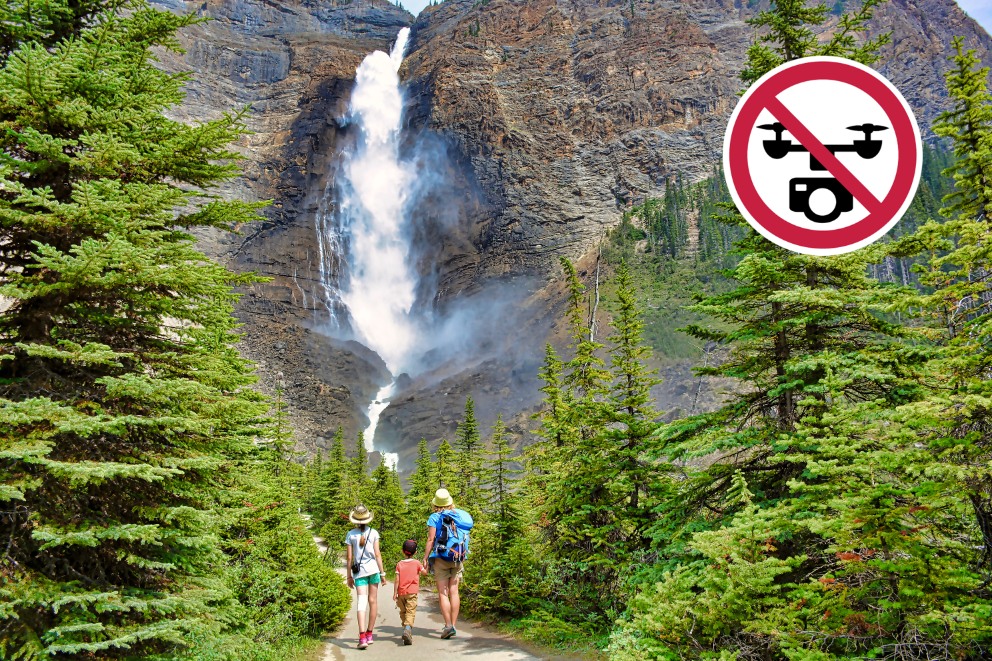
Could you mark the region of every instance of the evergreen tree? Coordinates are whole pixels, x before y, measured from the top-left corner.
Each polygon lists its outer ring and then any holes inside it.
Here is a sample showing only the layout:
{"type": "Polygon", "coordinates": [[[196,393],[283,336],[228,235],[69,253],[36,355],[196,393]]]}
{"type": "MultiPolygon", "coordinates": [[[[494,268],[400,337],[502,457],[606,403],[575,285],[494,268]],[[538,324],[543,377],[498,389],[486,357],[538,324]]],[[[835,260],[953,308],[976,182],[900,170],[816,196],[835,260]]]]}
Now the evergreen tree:
{"type": "Polygon", "coordinates": [[[384,566],[388,572],[403,556],[401,549],[403,541],[407,538],[408,526],[407,508],[402,488],[396,470],[387,466],[384,456],[371,476],[371,488],[364,504],[375,514],[374,526],[381,536],[380,548],[383,556],[384,566]]]}
{"type": "Polygon", "coordinates": [[[510,616],[526,613],[536,603],[535,594],[538,581],[532,541],[526,536],[516,487],[520,471],[511,467],[511,451],[502,418],[498,416],[489,441],[489,455],[483,471],[483,483],[487,497],[481,522],[473,531],[471,542],[471,562],[468,566],[467,588],[471,595],[466,601],[474,612],[494,613],[510,616]]]}
{"type": "MultiPolygon", "coordinates": [[[[460,496],[459,484],[456,483],[455,474],[457,466],[457,457],[455,452],[449,443],[446,439],[443,438],[435,454],[435,459],[434,490],[441,488],[446,488],[458,504],[460,496]]],[[[433,492],[430,497],[433,498],[433,492]]]]}
{"type": "Polygon", "coordinates": [[[482,510],[486,519],[492,522],[494,534],[494,549],[501,555],[508,553],[514,540],[520,537],[522,528],[518,499],[515,489],[520,470],[512,468],[510,464],[511,450],[502,418],[499,414],[493,427],[490,442],[489,458],[483,474],[483,482],[488,499],[482,510]]]}
{"type": "Polygon", "coordinates": [[[466,397],[464,416],[457,429],[454,446],[457,456],[456,472],[459,491],[461,495],[461,506],[470,510],[476,509],[482,502],[482,496],[480,486],[480,476],[482,441],[474,411],[474,402],[471,397],[466,397]]]}
{"type": "Polygon", "coordinates": [[[318,490],[323,471],[323,462],[324,453],[322,449],[318,447],[314,455],[305,467],[301,497],[302,505],[308,513],[313,514],[316,501],[316,494],[318,490]]]}
{"type": "MultiPolygon", "coordinates": [[[[277,387],[275,400],[272,405],[274,410],[270,424],[271,428],[266,443],[277,457],[283,459],[290,459],[293,455],[296,442],[287,411],[287,405],[283,398],[284,391],[281,387],[277,387]]],[[[281,471],[283,462],[275,462],[276,476],[281,471]]]]}
{"type": "MultiPolygon", "coordinates": [[[[954,483],[953,470],[922,450],[917,429],[934,420],[934,409],[949,409],[921,386],[932,349],[922,341],[926,335],[892,324],[887,313],[906,310],[915,293],[880,284],[866,274],[889,250],[884,244],[829,259],[786,255],[752,234],[738,245],[744,256],[733,275],[742,285],[728,294],[710,297],[695,308],[728,322],[729,332],[690,327],[695,336],[728,344],[732,351],[721,365],[701,371],[741,379],[743,390],[717,412],[672,423],[661,433],[663,455],[676,477],[661,485],[667,491],[653,535],[666,560],[647,573],[644,591],[633,601],[629,617],[613,638],[615,659],[698,658],[713,649],[727,655],[768,658],[961,657],[978,654],[991,632],[984,624],[991,606],[977,596],[978,578],[965,558],[975,558],[974,543],[960,534],[962,485],[954,483]],[[692,459],[706,456],[709,466],[692,469],[692,459]]],[[[819,51],[870,60],[871,44],[856,47],[835,35],[826,46],[819,46],[801,20],[806,5],[778,3],[764,19],[783,59],[819,51]]],[[[746,75],[754,80],[775,63],[764,46],[753,49],[746,75]]],[[[864,15],[844,18],[843,30],[857,31],[864,15]]]]}
{"type": "Polygon", "coordinates": [[[257,205],[217,200],[207,191],[238,172],[228,145],[244,133],[240,117],[232,114],[198,126],[168,120],[164,113],[182,101],[184,77],[156,69],[153,48],[176,49],[175,32],[195,19],[152,9],[142,2],[55,2],[5,4],[0,11],[0,184],[0,294],[11,301],[0,321],[0,533],[5,544],[0,566],[0,657],[13,658],[177,655],[190,635],[221,630],[225,616],[215,609],[229,597],[216,571],[224,563],[216,545],[215,511],[232,458],[248,453],[266,407],[250,390],[250,366],[237,355],[233,287],[253,281],[252,275],[237,275],[207,260],[195,247],[194,228],[228,229],[255,220],[257,205]]]}
{"type": "Polygon", "coordinates": [[[658,414],[653,407],[650,389],[660,381],[645,364],[650,356],[650,349],[644,345],[642,335],[644,326],[629,269],[623,263],[617,268],[616,279],[618,307],[612,323],[614,329],[610,350],[613,386],[609,396],[612,407],[611,426],[604,432],[609,440],[610,457],[604,464],[603,469],[615,497],[614,502],[623,503],[623,535],[627,540],[626,548],[621,551],[631,558],[637,549],[645,548],[644,537],[651,518],[653,503],[648,499],[653,466],[645,457],[649,439],[658,426],[658,414]]]}
{"type": "Polygon", "coordinates": [[[369,459],[364,437],[364,432],[360,431],[357,437],[354,451],[354,455],[350,463],[350,477],[354,480],[357,485],[362,485],[367,482],[369,475],[369,459]]]}
{"type": "Polygon", "coordinates": [[[411,517],[417,521],[414,537],[419,539],[422,532],[423,523],[433,511],[430,502],[437,488],[436,472],[426,439],[422,438],[418,444],[418,452],[414,471],[410,477],[410,487],[407,497],[411,517]]]}

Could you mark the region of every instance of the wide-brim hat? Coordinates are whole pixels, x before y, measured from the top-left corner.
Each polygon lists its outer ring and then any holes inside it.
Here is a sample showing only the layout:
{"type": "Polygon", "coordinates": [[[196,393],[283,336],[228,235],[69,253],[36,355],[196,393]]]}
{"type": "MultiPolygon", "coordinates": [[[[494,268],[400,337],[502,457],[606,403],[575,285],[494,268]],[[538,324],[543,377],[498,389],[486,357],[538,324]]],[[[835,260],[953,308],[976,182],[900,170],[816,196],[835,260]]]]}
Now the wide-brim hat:
{"type": "Polygon", "coordinates": [[[436,507],[447,507],[453,505],[454,501],[448,490],[442,488],[437,490],[431,504],[436,507]]]}
{"type": "Polygon", "coordinates": [[[372,512],[368,510],[365,506],[360,504],[350,511],[349,520],[355,524],[368,524],[373,520],[374,516],[372,512]]]}

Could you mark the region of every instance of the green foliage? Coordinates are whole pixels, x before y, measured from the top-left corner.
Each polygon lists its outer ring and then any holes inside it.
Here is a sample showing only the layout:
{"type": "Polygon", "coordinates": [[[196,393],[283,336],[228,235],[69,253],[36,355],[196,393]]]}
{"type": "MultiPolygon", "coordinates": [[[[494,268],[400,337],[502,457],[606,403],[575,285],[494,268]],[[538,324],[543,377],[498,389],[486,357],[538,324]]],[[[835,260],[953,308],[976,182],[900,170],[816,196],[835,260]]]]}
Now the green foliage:
{"type": "Polygon", "coordinates": [[[376,515],[372,525],[381,535],[380,548],[385,568],[390,569],[404,557],[402,553],[402,544],[409,536],[409,516],[403,491],[396,470],[387,466],[384,457],[377,468],[373,471],[371,488],[363,503],[376,515]]]}
{"type": "MultiPolygon", "coordinates": [[[[948,211],[959,223],[918,222],[895,241],[832,258],[808,258],[781,251],[753,234],[737,242],[742,258],[732,273],[738,288],[700,301],[695,310],[726,321],[726,331],[695,324],[687,329],[694,337],[727,345],[731,351],[721,363],[698,371],[738,379],[742,388],[719,411],[666,424],[658,436],[660,515],[651,532],[661,560],[643,572],[643,587],[612,637],[611,657],[619,659],[744,658],[979,658],[992,638],[988,556],[988,445],[983,437],[985,348],[982,332],[985,258],[983,212],[979,171],[965,163],[957,179],[958,190],[948,211]],[[934,294],[883,284],[868,275],[893,255],[917,264],[920,282],[934,294]],[[923,319],[938,318],[948,333],[944,340],[934,328],[894,324],[893,313],[908,314],[911,308],[924,310],[923,319]]],[[[837,43],[862,62],[872,54],[834,37],[827,47],[818,46],[806,24],[820,20],[822,9],[780,3],[759,18],[772,29],[765,40],[779,47],[754,46],[744,77],[752,81],[779,60],[825,50],[837,43]]],[[[981,92],[987,71],[969,79],[964,70],[975,70],[958,45],[958,67],[948,86],[960,112],[944,115],[945,134],[965,141],[968,131],[951,128],[968,101],[989,104],[981,92]]],[[[863,21],[856,15],[840,22],[852,34],[863,21]]]]}
{"type": "MultiPolygon", "coordinates": [[[[414,471],[410,477],[410,487],[407,498],[411,517],[420,521],[421,517],[425,521],[433,511],[430,503],[437,488],[436,469],[433,462],[426,439],[422,438],[418,444],[418,451],[414,471]]],[[[419,522],[414,537],[417,538],[421,531],[419,522]]]]}
{"type": "MultiPolygon", "coordinates": [[[[241,607],[233,635],[216,640],[201,640],[191,654],[191,658],[274,659],[278,657],[267,652],[286,648],[287,643],[315,638],[340,623],[351,604],[350,594],[341,577],[319,554],[298,511],[300,503],[290,489],[290,480],[271,477],[276,472],[269,466],[255,469],[246,475],[236,495],[242,502],[231,503],[223,538],[223,547],[230,563],[228,580],[241,607]]],[[[286,464],[280,474],[292,468],[286,464]]]]}
{"type": "Polygon", "coordinates": [[[465,604],[470,612],[504,616],[523,615],[539,604],[535,596],[535,588],[539,581],[533,540],[525,532],[519,494],[516,487],[520,470],[511,467],[511,450],[502,419],[498,417],[489,440],[489,456],[483,468],[483,484],[486,501],[478,512],[477,523],[472,532],[471,561],[466,566],[467,575],[465,604]]]}
{"type": "Polygon", "coordinates": [[[467,397],[465,405],[464,418],[459,424],[455,436],[454,449],[457,454],[457,460],[455,468],[455,477],[459,494],[459,506],[469,510],[476,510],[482,503],[483,498],[480,486],[480,476],[479,472],[482,460],[482,441],[474,411],[474,402],[471,397],[467,397]]]}
{"type": "Polygon", "coordinates": [[[217,546],[216,509],[234,458],[248,451],[251,437],[264,434],[261,418],[267,407],[251,389],[250,366],[236,354],[235,287],[254,281],[252,275],[237,275],[207,260],[194,246],[193,228],[230,228],[255,220],[257,205],[217,200],[208,191],[238,172],[228,145],[244,133],[238,114],[191,126],[168,119],[163,113],[182,100],[184,78],[155,68],[152,48],[175,48],[175,31],[194,19],[151,9],[144,2],[66,2],[5,4],[0,23],[0,222],[0,294],[12,301],[0,320],[0,531],[6,541],[0,565],[0,654],[25,658],[56,655],[151,656],[184,647],[188,634],[212,635],[228,626],[221,614],[232,597],[216,570],[223,560],[217,546]]]}
{"type": "Polygon", "coordinates": [[[434,487],[430,494],[433,499],[433,492],[440,488],[446,488],[454,499],[456,504],[460,502],[460,485],[457,480],[456,470],[458,461],[455,451],[446,439],[442,440],[435,454],[435,460],[434,487]]]}

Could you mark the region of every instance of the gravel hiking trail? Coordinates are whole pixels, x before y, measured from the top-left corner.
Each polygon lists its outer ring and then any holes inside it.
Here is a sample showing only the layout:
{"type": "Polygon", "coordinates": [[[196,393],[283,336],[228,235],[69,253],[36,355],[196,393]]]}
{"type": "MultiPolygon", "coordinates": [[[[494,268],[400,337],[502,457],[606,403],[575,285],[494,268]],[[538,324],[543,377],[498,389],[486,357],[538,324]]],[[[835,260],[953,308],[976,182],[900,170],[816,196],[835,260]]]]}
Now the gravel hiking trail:
{"type": "MultiPolygon", "coordinates": [[[[340,661],[359,658],[365,661],[440,661],[446,659],[470,659],[474,661],[530,661],[550,657],[538,656],[510,637],[461,618],[457,624],[457,636],[446,640],[440,638],[443,621],[439,610],[436,593],[432,586],[422,585],[419,595],[413,645],[404,646],[401,636],[403,628],[400,621],[399,612],[392,599],[393,586],[391,582],[380,587],[378,615],[376,620],[374,643],[364,650],[357,649],[356,594],[352,589],[352,604],[347,616],[338,630],[326,637],[321,661],[340,661]]],[[[327,548],[322,539],[314,537],[322,554],[327,548]]]]}

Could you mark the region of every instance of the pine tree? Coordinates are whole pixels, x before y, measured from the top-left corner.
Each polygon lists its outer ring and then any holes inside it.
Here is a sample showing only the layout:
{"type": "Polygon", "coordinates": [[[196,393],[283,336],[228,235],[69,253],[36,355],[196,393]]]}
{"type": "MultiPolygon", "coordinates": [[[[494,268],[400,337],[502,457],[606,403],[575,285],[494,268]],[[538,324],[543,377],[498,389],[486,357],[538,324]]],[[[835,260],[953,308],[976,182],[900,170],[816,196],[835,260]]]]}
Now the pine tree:
{"type": "Polygon", "coordinates": [[[0,293],[11,302],[0,321],[0,534],[5,541],[0,566],[0,657],[13,658],[177,655],[192,632],[218,631],[225,616],[215,610],[227,597],[217,571],[224,561],[217,548],[214,510],[233,458],[248,454],[266,408],[250,390],[250,367],[235,352],[234,287],[252,282],[254,276],[233,274],[197,252],[192,229],[229,229],[255,220],[257,205],[216,199],[208,190],[238,173],[229,144],[244,133],[240,117],[234,114],[192,127],[166,118],[164,112],[182,101],[184,77],[154,68],[153,48],[176,48],[175,32],[196,19],[149,8],[144,2],[7,3],[0,11],[0,244],[0,293]]]}
{"type": "Polygon", "coordinates": [[[647,547],[644,539],[654,503],[649,500],[649,488],[653,467],[645,455],[649,440],[657,428],[659,414],[654,410],[650,389],[661,381],[653,376],[656,372],[645,365],[652,351],[643,343],[643,322],[629,269],[623,263],[617,268],[616,279],[618,307],[612,323],[614,331],[610,341],[610,350],[613,386],[609,396],[612,407],[611,426],[605,433],[609,440],[610,456],[604,467],[612,490],[617,496],[613,501],[624,503],[623,536],[627,538],[627,547],[622,552],[633,558],[635,549],[647,547]]]}
{"type": "Polygon", "coordinates": [[[407,508],[399,478],[395,470],[387,465],[384,456],[371,476],[371,488],[365,502],[366,506],[373,512],[375,517],[374,526],[381,536],[380,548],[387,571],[403,557],[401,548],[403,541],[407,538],[408,520],[407,508]]]}
{"type": "MultiPolygon", "coordinates": [[[[889,248],[880,244],[843,256],[812,259],[785,254],[752,235],[737,245],[745,255],[733,274],[742,286],[728,294],[710,297],[695,308],[725,321],[731,330],[689,329],[698,338],[725,342],[732,350],[723,364],[700,372],[738,378],[745,388],[718,412],[672,423],[662,432],[663,458],[676,461],[654,536],[666,559],[647,573],[644,591],[632,602],[630,617],[614,637],[613,656],[618,659],[700,657],[708,649],[735,656],[813,658],[967,656],[976,654],[991,633],[982,623],[992,611],[985,597],[977,599],[979,581],[964,558],[975,558],[974,539],[961,535],[962,490],[949,469],[923,450],[918,431],[934,421],[934,410],[947,410],[946,393],[922,388],[933,350],[924,340],[933,333],[895,326],[888,315],[920,300],[914,292],[880,284],[867,276],[869,266],[887,255],[889,248]],[[691,469],[691,459],[706,456],[709,467],[691,469]]],[[[871,43],[858,47],[835,36],[823,47],[796,20],[806,5],[779,3],[771,11],[769,40],[780,44],[782,58],[839,48],[855,59],[870,59],[871,43]]],[[[761,46],[753,49],[746,75],[754,79],[776,63],[761,46]]],[[[856,16],[841,21],[849,34],[864,22],[856,16]]]]}
{"type": "MultiPolygon", "coordinates": [[[[273,403],[273,413],[266,445],[271,449],[275,456],[281,459],[289,459],[293,456],[295,443],[296,443],[293,430],[289,421],[289,416],[287,412],[287,405],[283,398],[284,390],[279,386],[276,390],[276,397],[273,403]]],[[[281,470],[281,462],[276,462],[276,476],[281,470]]]]}
{"type": "Polygon", "coordinates": [[[511,467],[511,451],[502,417],[498,416],[489,441],[489,455],[483,471],[483,483],[487,497],[481,522],[473,530],[471,541],[471,562],[468,566],[467,588],[471,598],[466,600],[473,611],[510,616],[526,613],[534,605],[538,580],[536,574],[537,565],[532,542],[526,535],[520,508],[520,497],[516,490],[520,470],[511,467]]]}
{"type": "Polygon", "coordinates": [[[455,472],[457,465],[457,457],[455,452],[449,443],[446,439],[443,438],[435,454],[435,462],[434,489],[443,488],[447,489],[458,504],[461,493],[459,489],[461,485],[457,484],[455,478],[455,472]]]}
{"type": "Polygon", "coordinates": [[[337,472],[344,472],[347,463],[344,445],[344,431],[342,427],[338,426],[333,437],[329,454],[329,468],[337,472]]]}
{"type": "Polygon", "coordinates": [[[416,530],[419,536],[423,523],[433,511],[430,502],[437,488],[436,471],[431,456],[426,439],[422,438],[418,444],[418,452],[414,471],[410,477],[410,487],[407,497],[411,517],[417,520],[416,530]]]}
{"type": "Polygon", "coordinates": [[[457,429],[454,445],[457,456],[456,473],[461,506],[470,510],[476,509],[482,502],[482,496],[480,486],[480,477],[482,441],[474,411],[474,400],[467,396],[465,405],[464,416],[457,429]]]}
{"type": "Polygon", "coordinates": [[[511,449],[507,437],[506,428],[502,420],[502,415],[498,415],[493,427],[490,439],[490,457],[486,463],[483,480],[487,501],[482,510],[486,519],[492,522],[494,533],[494,547],[497,553],[502,554],[508,553],[512,542],[522,534],[522,526],[517,495],[515,491],[518,476],[521,471],[510,466],[511,449]]]}

